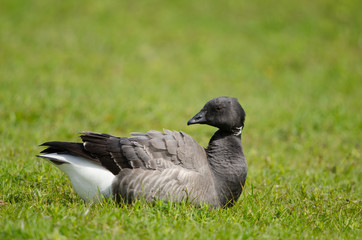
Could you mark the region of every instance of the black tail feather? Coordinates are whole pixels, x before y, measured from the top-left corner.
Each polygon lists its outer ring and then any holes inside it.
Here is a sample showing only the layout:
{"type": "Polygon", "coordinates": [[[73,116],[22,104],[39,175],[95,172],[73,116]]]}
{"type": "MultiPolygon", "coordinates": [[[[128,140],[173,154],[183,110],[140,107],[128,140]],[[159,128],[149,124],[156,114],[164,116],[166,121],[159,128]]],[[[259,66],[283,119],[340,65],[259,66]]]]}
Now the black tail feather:
{"type": "Polygon", "coordinates": [[[46,142],[40,145],[41,146],[45,146],[48,147],[41,152],[42,153],[69,153],[83,151],[83,147],[81,143],[69,142],[51,141],[50,142],[46,142]]]}
{"type": "Polygon", "coordinates": [[[126,157],[124,157],[122,147],[123,143],[124,144],[128,145],[132,143],[126,138],[118,138],[108,134],[103,134],[85,131],[80,133],[80,137],[84,143],[70,142],[66,142],[54,141],[46,142],[40,145],[48,147],[40,153],[53,153],[68,154],[85,158],[95,163],[104,167],[116,175],[120,172],[122,168],[132,168],[132,167],[126,157]]]}
{"type": "Polygon", "coordinates": [[[100,161],[96,158],[92,157],[92,156],[89,152],[85,150],[83,144],[81,143],[71,142],[51,141],[50,142],[46,142],[40,145],[41,146],[46,146],[47,148],[40,152],[43,153],[51,153],[68,154],[85,158],[99,165],[102,165],[100,161]]]}

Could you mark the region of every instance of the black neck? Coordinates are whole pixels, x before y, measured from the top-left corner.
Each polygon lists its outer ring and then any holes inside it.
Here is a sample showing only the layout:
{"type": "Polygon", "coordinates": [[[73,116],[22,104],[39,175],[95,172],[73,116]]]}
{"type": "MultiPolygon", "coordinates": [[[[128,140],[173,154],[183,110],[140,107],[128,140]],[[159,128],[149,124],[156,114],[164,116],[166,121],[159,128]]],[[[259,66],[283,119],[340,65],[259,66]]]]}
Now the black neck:
{"type": "Polygon", "coordinates": [[[245,158],[242,148],[241,139],[241,134],[234,135],[234,133],[221,130],[217,130],[209,142],[207,150],[208,159],[212,170],[214,174],[215,181],[217,184],[216,189],[219,194],[220,205],[224,205],[229,203],[233,204],[239,197],[245,182],[247,169],[245,158]]]}

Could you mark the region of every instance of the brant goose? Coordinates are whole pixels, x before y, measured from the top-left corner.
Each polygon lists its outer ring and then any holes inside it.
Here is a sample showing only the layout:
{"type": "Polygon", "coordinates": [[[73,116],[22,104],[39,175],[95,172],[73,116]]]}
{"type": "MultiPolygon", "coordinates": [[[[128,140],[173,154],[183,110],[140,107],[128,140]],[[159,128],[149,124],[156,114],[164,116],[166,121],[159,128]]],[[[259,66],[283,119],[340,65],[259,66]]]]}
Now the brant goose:
{"type": "Polygon", "coordinates": [[[219,128],[212,137],[207,148],[203,148],[190,136],[183,132],[172,131],[164,129],[164,132],[152,131],[145,133],[131,133],[132,137],[117,137],[107,134],[102,134],[86,131],[81,133],[82,143],[52,141],[41,144],[46,147],[38,157],[46,158],[67,174],[76,192],[83,200],[99,202],[102,196],[106,198],[112,198],[118,201],[122,199],[128,202],[142,198],[151,203],[157,199],[178,202],[185,200],[198,206],[204,202],[211,207],[219,207],[232,206],[239,197],[243,189],[247,174],[247,166],[241,143],[241,131],[244,126],[245,112],[236,98],[226,97],[218,97],[209,101],[187,124],[206,124],[219,128]]]}

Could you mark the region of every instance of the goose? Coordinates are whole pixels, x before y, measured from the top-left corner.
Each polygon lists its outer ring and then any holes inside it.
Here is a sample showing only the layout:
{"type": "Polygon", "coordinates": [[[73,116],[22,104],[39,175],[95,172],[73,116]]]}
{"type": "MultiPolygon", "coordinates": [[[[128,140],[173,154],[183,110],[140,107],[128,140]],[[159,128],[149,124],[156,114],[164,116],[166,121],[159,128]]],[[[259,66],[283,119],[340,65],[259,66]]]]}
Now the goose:
{"type": "Polygon", "coordinates": [[[247,172],[247,166],[241,142],[241,131],[244,127],[245,113],[237,98],[227,97],[219,97],[209,100],[205,105],[187,124],[206,124],[218,128],[210,140],[206,149],[201,146],[190,136],[183,132],[172,131],[165,129],[161,132],[152,130],[145,133],[131,133],[131,137],[116,137],[111,135],[85,131],[80,133],[81,142],[66,142],[54,141],[46,142],[40,145],[47,147],[38,157],[47,159],[68,176],[76,193],[85,201],[99,202],[103,199],[111,198],[118,202],[122,200],[129,203],[138,199],[143,199],[151,203],[157,200],[177,202],[187,201],[194,205],[208,204],[212,208],[233,206],[241,194],[246,180],[247,172]]]}

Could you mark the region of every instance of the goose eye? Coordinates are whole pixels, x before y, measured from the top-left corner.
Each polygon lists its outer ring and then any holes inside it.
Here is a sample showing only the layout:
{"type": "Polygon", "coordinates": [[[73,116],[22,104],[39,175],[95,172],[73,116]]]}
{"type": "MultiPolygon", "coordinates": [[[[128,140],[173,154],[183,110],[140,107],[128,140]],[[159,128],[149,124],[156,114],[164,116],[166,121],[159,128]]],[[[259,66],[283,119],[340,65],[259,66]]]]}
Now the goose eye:
{"type": "Polygon", "coordinates": [[[216,111],[221,111],[222,110],[222,106],[216,106],[216,111]]]}

